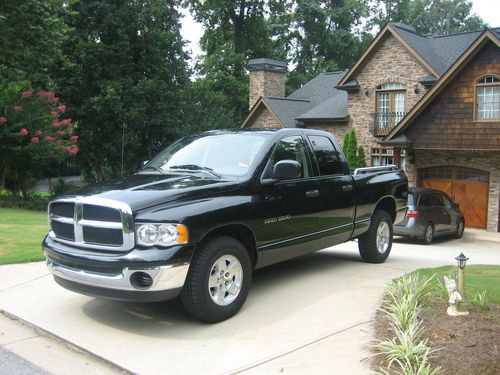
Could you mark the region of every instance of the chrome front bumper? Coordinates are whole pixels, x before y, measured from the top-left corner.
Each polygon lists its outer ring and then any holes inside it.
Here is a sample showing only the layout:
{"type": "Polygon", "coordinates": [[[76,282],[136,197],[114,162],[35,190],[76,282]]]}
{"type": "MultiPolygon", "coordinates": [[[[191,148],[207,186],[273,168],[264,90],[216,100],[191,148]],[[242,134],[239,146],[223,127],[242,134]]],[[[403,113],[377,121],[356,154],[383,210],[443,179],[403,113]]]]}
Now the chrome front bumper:
{"type": "Polygon", "coordinates": [[[182,288],[186,279],[189,266],[189,263],[174,265],[170,265],[144,269],[134,269],[124,268],[121,274],[115,275],[105,275],[72,268],[48,260],[47,267],[53,275],[77,284],[81,284],[93,287],[125,291],[144,292],[151,292],[164,291],[182,288]],[[135,272],[140,272],[147,273],[153,280],[152,286],[146,288],[137,288],[132,285],[130,279],[135,272]]]}

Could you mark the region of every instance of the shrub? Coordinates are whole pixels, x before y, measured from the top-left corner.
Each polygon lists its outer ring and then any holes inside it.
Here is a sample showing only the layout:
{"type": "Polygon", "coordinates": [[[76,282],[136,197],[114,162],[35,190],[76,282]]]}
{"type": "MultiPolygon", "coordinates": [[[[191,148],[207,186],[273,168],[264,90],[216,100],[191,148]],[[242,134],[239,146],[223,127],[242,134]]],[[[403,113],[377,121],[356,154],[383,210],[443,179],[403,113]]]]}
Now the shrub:
{"type": "Polygon", "coordinates": [[[25,83],[0,83],[0,186],[5,186],[16,198],[21,192],[26,199],[34,180],[47,165],[56,161],[61,161],[78,153],[78,137],[73,134],[73,121],[68,118],[63,118],[66,108],[60,101],[53,91],[38,90],[34,92],[25,83]]]}
{"type": "Polygon", "coordinates": [[[348,164],[350,168],[355,168],[366,167],[365,154],[363,147],[361,146],[358,147],[356,134],[354,129],[352,129],[344,136],[343,149],[344,153],[348,164]]]}
{"type": "Polygon", "coordinates": [[[51,193],[51,197],[54,198],[63,195],[71,194],[72,193],[76,190],[76,188],[73,184],[66,182],[63,178],[59,178],[52,188],[51,193]]]}

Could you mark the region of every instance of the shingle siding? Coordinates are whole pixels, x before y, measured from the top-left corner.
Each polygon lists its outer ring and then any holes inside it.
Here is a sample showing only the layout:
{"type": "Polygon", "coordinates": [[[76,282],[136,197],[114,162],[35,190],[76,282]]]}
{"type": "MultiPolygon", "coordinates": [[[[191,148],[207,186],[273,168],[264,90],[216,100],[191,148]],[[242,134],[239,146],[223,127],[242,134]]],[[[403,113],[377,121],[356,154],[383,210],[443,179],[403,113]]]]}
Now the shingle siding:
{"type": "Polygon", "coordinates": [[[474,109],[476,90],[476,80],[482,76],[489,74],[500,76],[500,49],[489,41],[486,46],[468,63],[458,75],[408,128],[406,134],[413,142],[413,148],[447,149],[500,150],[500,120],[484,122],[474,121],[474,109]]]}

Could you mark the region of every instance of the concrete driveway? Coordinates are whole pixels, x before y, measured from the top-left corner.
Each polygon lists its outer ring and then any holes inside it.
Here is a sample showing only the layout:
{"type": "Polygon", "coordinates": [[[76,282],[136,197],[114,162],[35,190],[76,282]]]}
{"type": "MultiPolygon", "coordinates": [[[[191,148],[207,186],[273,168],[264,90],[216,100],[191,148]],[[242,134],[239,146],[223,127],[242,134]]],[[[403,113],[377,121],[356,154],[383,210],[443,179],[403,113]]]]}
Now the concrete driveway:
{"type": "Polygon", "coordinates": [[[469,264],[500,264],[500,235],[468,229],[463,239],[438,240],[430,247],[397,238],[391,255],[386,263],[379,265],[365,264],[360,261],[356,243],[348,243],[307,256],[257,271],[247,302],[235,317],[219,324],[209,325],[195,321],[186,314],[178,301],[153,304],[134,304],[100,300],[72,293],[58,286],[48,274],[43,263],[5,266],[0,267],[0,309],[53,334],[130,372],[144,374],[274,374],[318,374],[329,373],[367,374],[367,347],[370,341],[371,321],[382,297],[386,284],[395,276],[422,267],[454,264],[454,257],[462,251],[470,258],[469,264]]]}

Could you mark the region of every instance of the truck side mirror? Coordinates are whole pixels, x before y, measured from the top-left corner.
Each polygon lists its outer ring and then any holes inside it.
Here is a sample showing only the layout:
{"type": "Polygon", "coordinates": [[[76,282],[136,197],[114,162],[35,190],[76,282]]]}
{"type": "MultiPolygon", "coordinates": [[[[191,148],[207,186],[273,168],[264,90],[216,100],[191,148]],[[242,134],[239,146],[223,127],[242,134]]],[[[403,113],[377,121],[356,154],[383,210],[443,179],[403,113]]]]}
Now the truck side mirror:
{"type": "Polygon", "coordinates": [[[276,163],[273,169],[273,179],[280,180],[286,180],[298,178],[301,176],[301,164],[296,161],[292,160],[283,160],[276,163]]]}
{"type": "Polygon", "coordinates": [[[261,186],[270,186],[275,184],[281,180],[285,180],[297,178],[301,177],[301,171],[302,169],[301,164],[293,160],[283,160],[276,163],[273,168],[272,173],[272,177],[268,177],[261,180],[261,186]]]}

